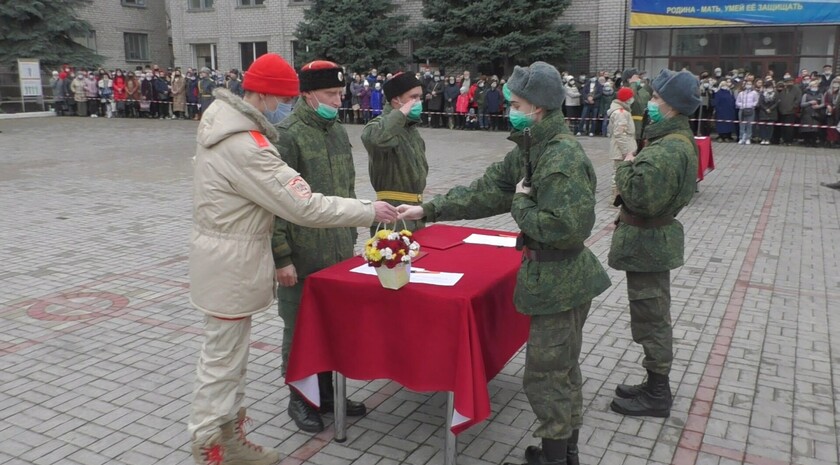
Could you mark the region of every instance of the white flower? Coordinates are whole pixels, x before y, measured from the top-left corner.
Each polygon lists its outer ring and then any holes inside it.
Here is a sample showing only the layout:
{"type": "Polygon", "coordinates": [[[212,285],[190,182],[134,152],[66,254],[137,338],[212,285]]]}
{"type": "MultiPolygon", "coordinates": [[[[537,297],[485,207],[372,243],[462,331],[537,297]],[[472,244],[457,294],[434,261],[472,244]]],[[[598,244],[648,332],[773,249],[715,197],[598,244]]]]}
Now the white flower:
{"type": "Polygon", "coordinates": [[[409,249],[412,251],[419,251],[420,247],[420,244],[416,242],[414,242],[409,245],[409,249]]]}
{"type": "Polygon", "coordinates": [[[386,260],[390,260],[393,258],[394,254],[394,253],[391,248],[385,248],[382,252],[383,256],[386,260]]]}
{"type": "Polygon", "coordinates": [[[400,236],[399,235],[398,233],[394,232],[392,232],[392,233],[388,235],[388,240],[398,240],[400,236]]]}
{"type": "Polygon", "coordinates": [[[401,259],[401,261],[405,263],[409,263],[411,261],[411,257],[407,255],[403,255],[401,259]]]}
{"type": "Polygon", "coordinates": [[[412,245],[411,244],[411,242],[409,238],[405,236],[403,236],[402,239],[404,243],[408,246],[412,245]]]}

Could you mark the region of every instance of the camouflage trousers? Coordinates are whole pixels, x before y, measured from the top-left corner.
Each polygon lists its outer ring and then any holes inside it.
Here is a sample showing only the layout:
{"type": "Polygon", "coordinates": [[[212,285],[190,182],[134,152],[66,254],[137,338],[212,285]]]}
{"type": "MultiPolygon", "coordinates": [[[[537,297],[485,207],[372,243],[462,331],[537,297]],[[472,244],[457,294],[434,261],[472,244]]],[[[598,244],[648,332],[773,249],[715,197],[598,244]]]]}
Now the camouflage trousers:
{"type": "Polygon", "coordinates": [[[667,376],[670,372],[673,357],[672,326],[670,310],[670,272],[631,272],[626,273],[631,322],[631,331],[634,342],[642,345],[645,356],[643,363],[645,369],[658,374],[667,376]]]}
{"type": "Polygon", "coordinates": [[[285,378],[292,341],[303,289],[303,281],[299,281],[296,285],[289,287],[278,287],[277,291],[278,303],[278,310],[279,316],[284,320],[283,338],[281,350],[281,373],[285,378]]]}
{"type": "Polygon", "coordinates": [[[582,376],[579,363],[582,340],[582,330],[591,306],[591,302],[557,314],[531,316],[530,330],[527,346],[525,369],[523,379],[523,387],[532,409],[540,423],[534,434],[535,437],[551,439],[568,439],[575,429],[579,429],[582,424],[582,376]]]}

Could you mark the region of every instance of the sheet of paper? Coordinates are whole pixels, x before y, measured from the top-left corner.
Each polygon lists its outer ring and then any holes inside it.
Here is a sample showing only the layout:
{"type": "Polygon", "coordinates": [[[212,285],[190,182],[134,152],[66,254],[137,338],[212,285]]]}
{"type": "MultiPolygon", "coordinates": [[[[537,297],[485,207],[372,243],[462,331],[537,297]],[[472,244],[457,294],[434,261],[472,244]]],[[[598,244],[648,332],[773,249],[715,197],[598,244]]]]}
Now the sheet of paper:
{"type": "Polygon", "coordinates": [[[516,236],[512,235],[494,235],[472,234],[463,240],[464,243],[486,245],[501,247],[510,247],[512,248],[516,246],[516,236]]]}
{"type": "MultiPolygon", "coordinates": [[[[409,283],[425,284],[443,286],[453,286],[463,277],[463,273],[439,272],[417,267],[412,267],[412,271],[409,283]]],[[[376,276],[376,269],[370,266],[365,263],[350,270],[350,272],[376,276]]]]}

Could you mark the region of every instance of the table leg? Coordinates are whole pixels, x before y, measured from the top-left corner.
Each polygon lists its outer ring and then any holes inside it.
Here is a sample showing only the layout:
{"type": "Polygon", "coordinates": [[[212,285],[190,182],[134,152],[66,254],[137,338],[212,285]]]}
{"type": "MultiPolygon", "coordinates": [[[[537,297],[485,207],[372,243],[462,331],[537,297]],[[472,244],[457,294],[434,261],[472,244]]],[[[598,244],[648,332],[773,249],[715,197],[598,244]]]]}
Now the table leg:
{"type": "Polygon", "coordinates": [[[335,372],[334,409],[334,430],[335,428],[334,440],[339,443],[342,443],[346,441],[346,379],[344,375],[338,372],[335,372]]]}
{"type": "Polygon", "coordinates": [[[454,392],[447,392],[447,399],[446,418],[445,427],[445,446],[444,453],[445,465],[456,465],[457,443],[457,439],[451,430],[454,411],[454,392]]]}

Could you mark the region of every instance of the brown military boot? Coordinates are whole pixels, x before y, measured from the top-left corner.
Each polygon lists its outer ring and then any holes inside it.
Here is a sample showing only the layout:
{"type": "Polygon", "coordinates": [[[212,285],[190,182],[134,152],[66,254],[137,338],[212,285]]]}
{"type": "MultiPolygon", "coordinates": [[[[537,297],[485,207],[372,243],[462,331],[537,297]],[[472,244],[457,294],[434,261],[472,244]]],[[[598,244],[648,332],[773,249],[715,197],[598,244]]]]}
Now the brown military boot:
{"type": "Polygon", "coordinates": [[[245,408],[240,408],[236,419],[221,426],[221,432],[222,443],[224,450],[224,459],[219,465],[271,465],[277,463],[280,459],[280,454],[276,449],[262,447],[251,442],[246,438],[245,423],[251,420],[245,416],[245,408]]]}
{"type": "Polygon", "coordinates": [[[218,433],[213,436],[202,443],[197,442],[193,442],[192,447],[192,453],[194,461],[196,465],[226,465],[225,456],[225,450],[220,438],[220,434],[218,433]]]}

